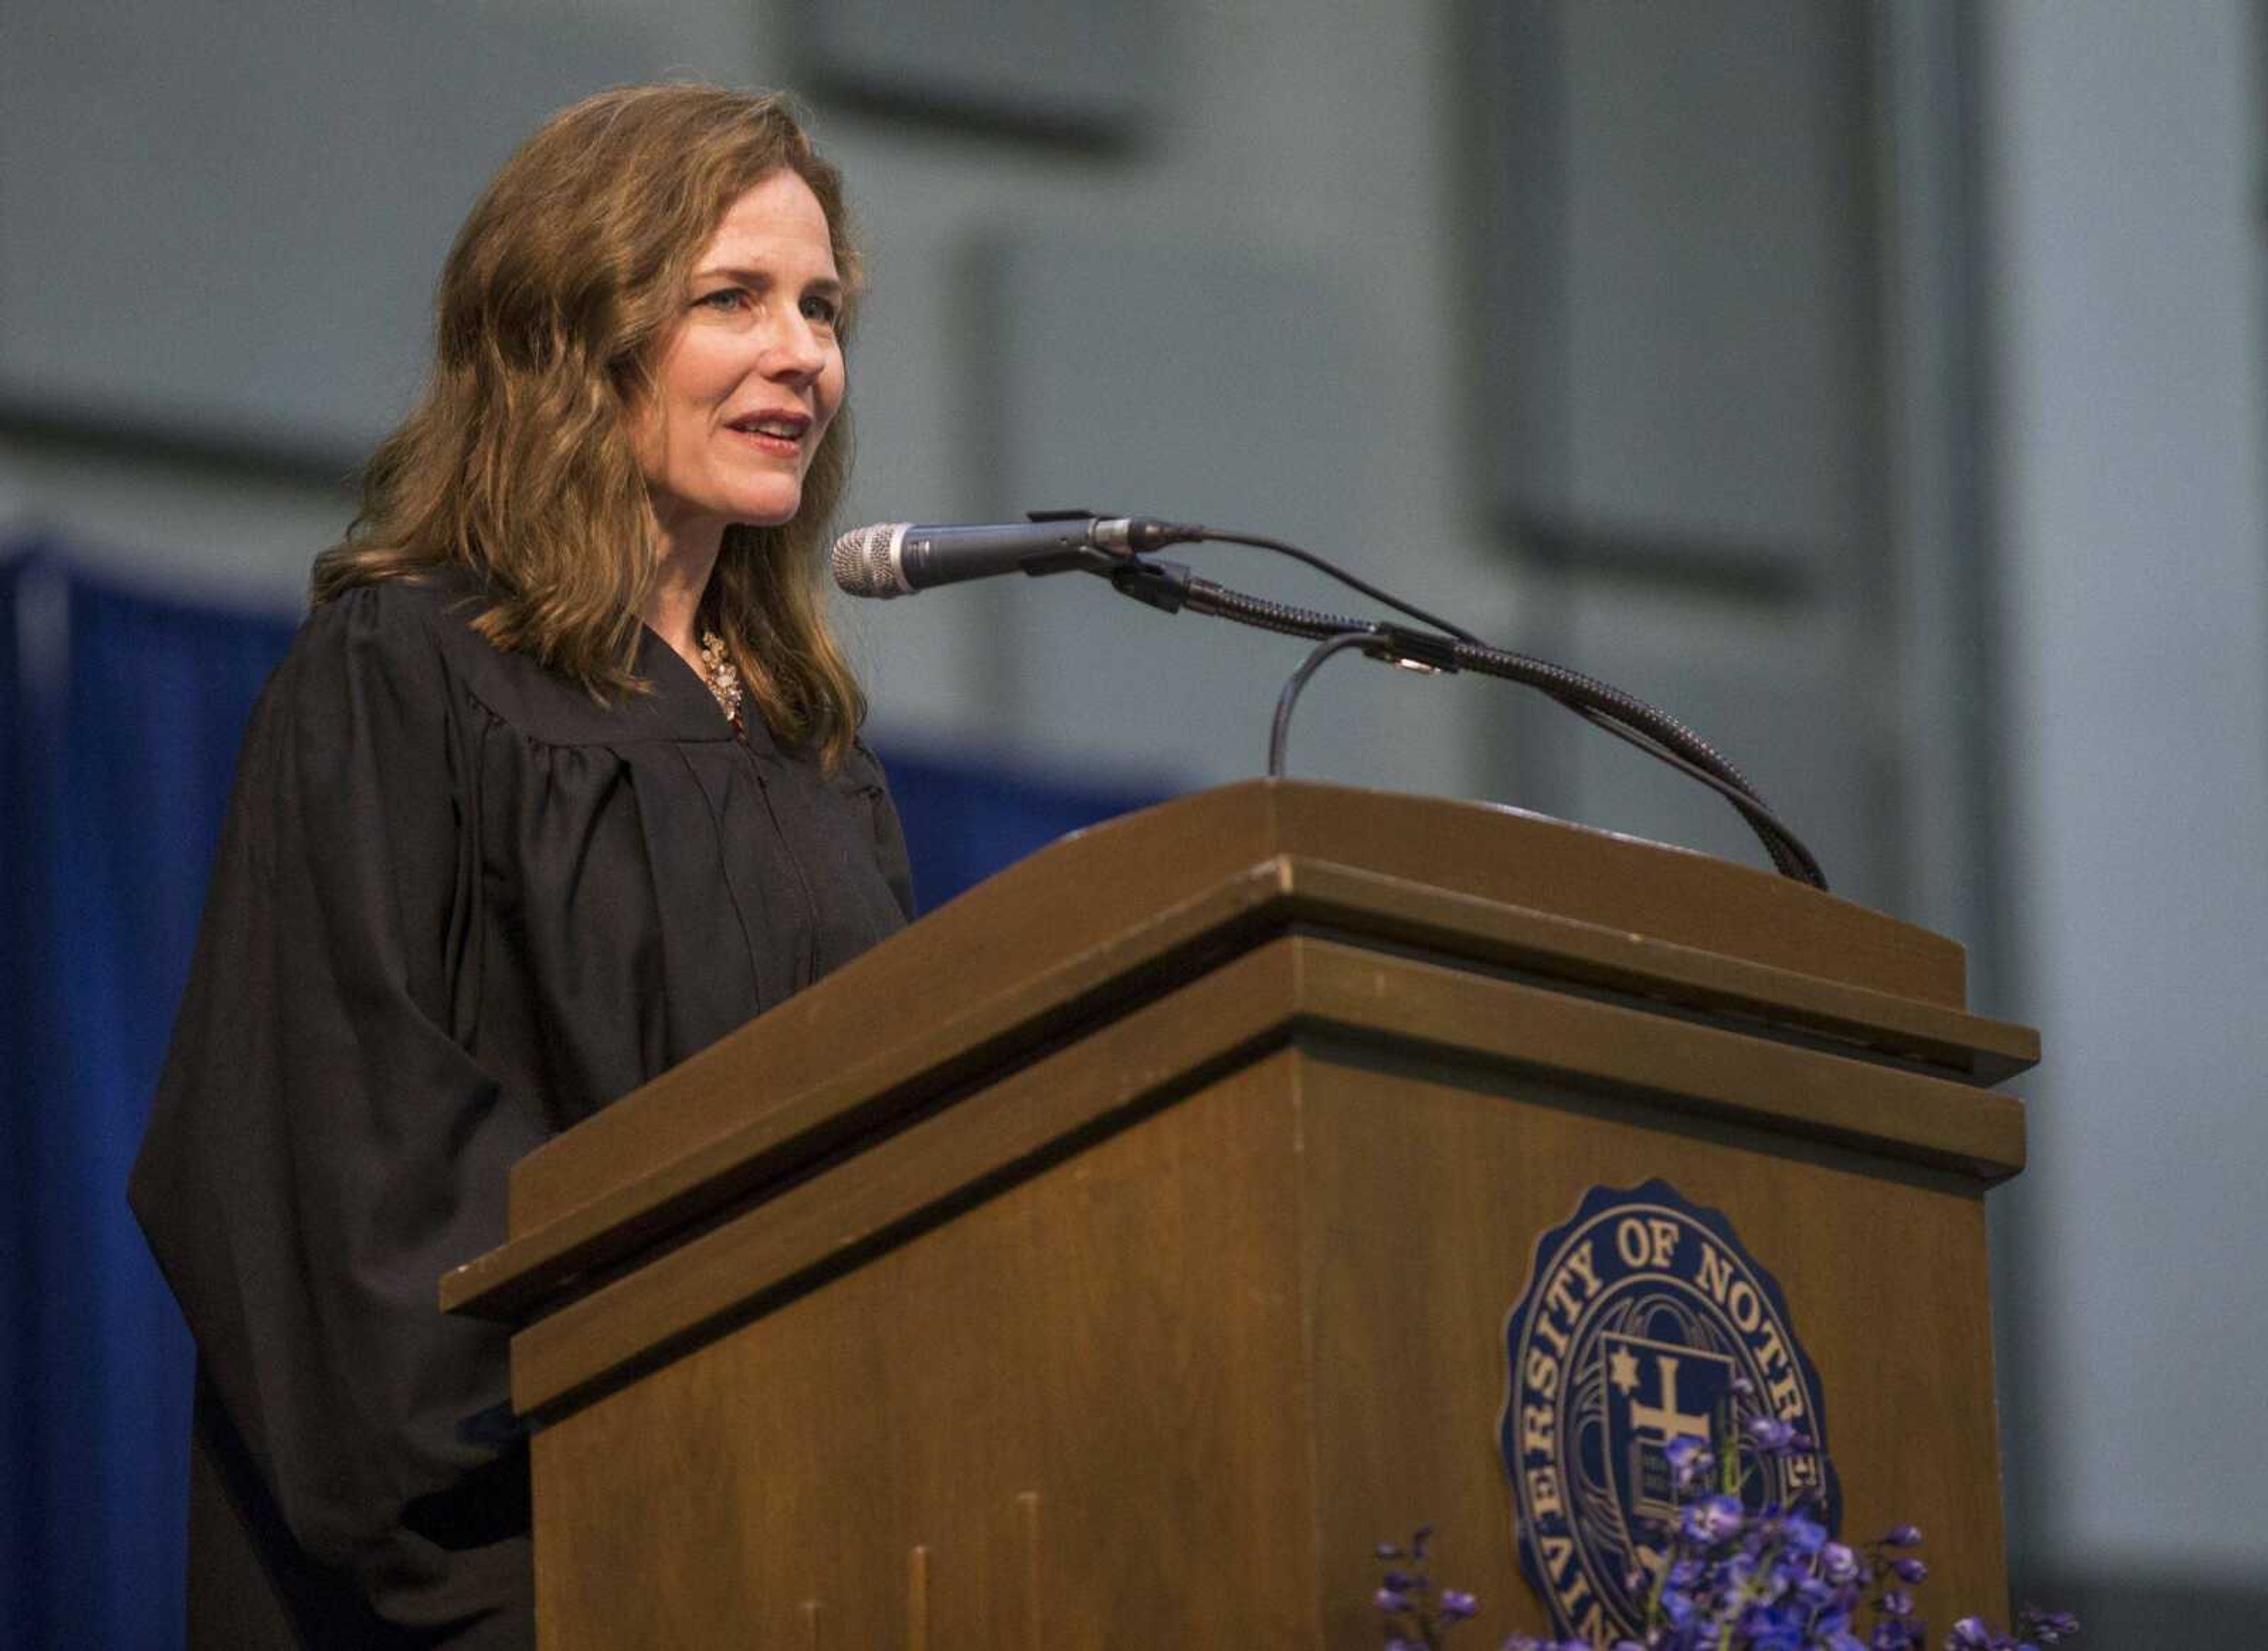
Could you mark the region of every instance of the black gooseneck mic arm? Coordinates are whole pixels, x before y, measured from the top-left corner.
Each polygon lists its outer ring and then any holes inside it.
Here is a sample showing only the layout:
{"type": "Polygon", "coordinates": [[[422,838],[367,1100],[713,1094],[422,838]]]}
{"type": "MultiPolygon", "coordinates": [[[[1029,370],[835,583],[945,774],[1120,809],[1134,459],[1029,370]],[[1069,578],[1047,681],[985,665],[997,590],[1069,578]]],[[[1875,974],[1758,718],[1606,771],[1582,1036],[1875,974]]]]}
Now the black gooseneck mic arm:
{"type": "Polygon", "coordinates": [[[1745,775],[1698,734],[1668,713],[1603,681],[1542,659],[1493,647],[1466,631],[1358,580],[1318,555],[1259,536],[1187,526],[1176,537],[1255,546],[1293,556],[1431,627],[1424,632],[1389,623],[1351,619],[1248,596],[1192,575],[1187,567],[1128,552],[1107,568],[1091,567],[1121,593],[1171,614],[1185,609],[1319,642],[1285,684],[1271,728],[1269,774],[1281,778],[1292,712],[1309,678],[1330,657],[1350,649],[1403,668],[1434,672],[1469,671],[1534,687],[1600,728],[1715,790],[1742,815],[1780,874],[1825,891],[1829,883],[1814,854],[1771,810],[1745,775]]]}
{"type": "Polygon", "coordinates": [[[1473,634],[1347,573],[1325,559],[1279,539],[1146,517],[1109,517],[1080,510],[1035,512],[1026,523],[974,525],[881,524],[842,535],[831,553],[835,581],[850,594],[887,599],[937,585],[1002,575],[1087,571],[1106,578],[1121,593],[1171,614],[1187,609],[1321,643],[1292,676],[1279,700],[1271,732],[1270,774],[1281,776],[1291,715],[1301,690],[1322,662],[1352,650],[1405,668],[1433,672],[1469,671],[1533,686],[1601,728],[1718,791],[1744,818],[1782,875],[1824,889],[1828,885],[1815,856],[1772,811],[1742,772],[1683,723],[1607,683],[1543,660],[1493,647],[1473,634]],[[1182,564],[1152,560],[1146,554],[1174,543],[1235,542],[1293,557],[1417,622],[1417,626],[1350,619],[1247,595],[1195,576],[1182,564]]]}

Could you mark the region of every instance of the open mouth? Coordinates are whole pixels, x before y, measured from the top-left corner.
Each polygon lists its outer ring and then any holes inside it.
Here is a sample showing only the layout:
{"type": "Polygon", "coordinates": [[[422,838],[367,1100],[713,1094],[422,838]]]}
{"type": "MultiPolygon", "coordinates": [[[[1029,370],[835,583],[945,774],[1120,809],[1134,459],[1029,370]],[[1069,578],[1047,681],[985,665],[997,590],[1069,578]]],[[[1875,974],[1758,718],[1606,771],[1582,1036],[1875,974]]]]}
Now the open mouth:
{"type": "Polygon", "coordinates": [[[771,414],[733,421],[727,428],[734,433],[748,439],[763,450],[786,455],[797,452],[810,425],[809,418],[795,415],[771,414]]]}

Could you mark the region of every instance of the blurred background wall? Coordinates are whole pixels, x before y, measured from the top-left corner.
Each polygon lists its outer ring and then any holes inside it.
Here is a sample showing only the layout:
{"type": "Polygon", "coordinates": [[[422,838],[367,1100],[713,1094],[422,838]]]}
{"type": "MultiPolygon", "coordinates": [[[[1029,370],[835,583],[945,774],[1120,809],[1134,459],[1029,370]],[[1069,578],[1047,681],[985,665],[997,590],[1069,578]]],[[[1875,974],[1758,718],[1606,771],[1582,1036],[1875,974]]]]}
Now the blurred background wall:
{"type": "MultiPolygon", "coordinates": [[[[243,703],[297,612],[308,559],[344,528],[353,467],[416,391],[431,284],[456,222],[508,149],[553,107],[609,84],[667,76],[799,88],[851,185],[874,279],[851,370],[862,460],[844,521],[986,519],[1064,505],[1193,518],[1292,538],[1498,639],[1602,675],[1679,713],[1747,767],[1849,894],[1966,942],[1980,1009],[2043,1027],[2030,1171],[1993,1199],[2008,1506],[2021,1587],[2095,1617],[2097,1643],[2250,1643],[2268,1611],[2268,1302],[2257,1167],[2268,1161],[2268,403],[2263,400],[2263,8],[2245,0],[2139,7],[2116,0],[405,0],[387,6],[16,0],[0,12],[0,534],[8,733],[8,1457],[0,1588],[21,1643],[163,1644],[178,1605],[179,1522],[166,1445],[184,1423],[183,1348],[117,1199],[195,912],[229,744],[180,708],[243,703]],[[104,1060],[56,1054],[131,1022],[104,1060]]],[[[1119,603],[1096,581],[974,585],[842,614],[877,701],[874,737],[942,839],[988,809],[1020,818],[930,878],[934,899],[1037,829],[1262,767],[1269,705],[1298,648],[1119,603]]],[[[1315,776],[1490,798],[1751,860],[1738,823],[1701,790],[1500,686],[1336,666],[1304,701],[1292,766],[1315,776]]],[[[1190,553],[1221,581],[1343,611],[1349,599],[1253,552],[1190,553]]]]}

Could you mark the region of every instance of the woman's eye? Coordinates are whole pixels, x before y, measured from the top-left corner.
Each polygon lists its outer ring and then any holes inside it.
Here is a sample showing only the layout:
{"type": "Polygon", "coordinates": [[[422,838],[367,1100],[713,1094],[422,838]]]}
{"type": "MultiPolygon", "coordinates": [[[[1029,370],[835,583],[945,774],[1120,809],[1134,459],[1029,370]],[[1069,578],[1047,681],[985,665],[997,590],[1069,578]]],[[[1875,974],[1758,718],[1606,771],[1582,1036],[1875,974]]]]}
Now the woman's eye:
{"type": "Polygon", "coordinates": [[[748,300],[748,296],[743,288],[729,287],[708,293],[696,299],[696,307],[708,307],[721,311],[732,311],[740,309],[748,300]]]}
{"type": "Polygon", "coordinates": [[[835,326],[840,317],[840,305],[836,299],[818,295],[812,295],[803,299],[802,311],[806,319],[830,327],[835,326]]]}

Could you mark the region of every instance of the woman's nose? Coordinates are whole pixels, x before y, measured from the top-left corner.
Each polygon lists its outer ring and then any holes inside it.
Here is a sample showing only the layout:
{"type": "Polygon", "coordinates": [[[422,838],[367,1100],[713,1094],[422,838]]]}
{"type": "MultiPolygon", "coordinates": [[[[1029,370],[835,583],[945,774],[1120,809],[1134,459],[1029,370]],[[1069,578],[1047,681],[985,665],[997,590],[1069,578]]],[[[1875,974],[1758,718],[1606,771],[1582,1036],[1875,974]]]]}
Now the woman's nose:
{"type": "Polygon", "coordinates": [[[784,317],[771,332],[761,365],[767,377],[785,381],[803,382],[817,377],[826,363],[826,346],[812,322],[798,311],[784,317]]]}

